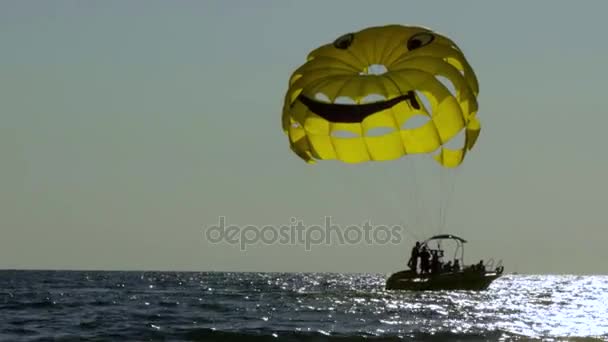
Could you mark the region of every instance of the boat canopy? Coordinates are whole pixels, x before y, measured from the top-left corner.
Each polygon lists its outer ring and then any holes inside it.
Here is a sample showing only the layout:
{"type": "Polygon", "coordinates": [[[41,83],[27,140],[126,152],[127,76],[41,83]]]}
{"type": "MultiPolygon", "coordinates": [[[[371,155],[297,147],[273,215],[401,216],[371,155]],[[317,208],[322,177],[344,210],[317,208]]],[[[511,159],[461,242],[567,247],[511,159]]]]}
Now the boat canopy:
{"type": "Polygon", "coordinates": [[[440,234],[442,235],[437,235],[432,237],[428,239],[424,242],[425,244],[428,242],[432,240],[447,239],[452,239],[457,240],[462,243],[466,243],[467,241],[457,236],[450,234],[440,234]]]}

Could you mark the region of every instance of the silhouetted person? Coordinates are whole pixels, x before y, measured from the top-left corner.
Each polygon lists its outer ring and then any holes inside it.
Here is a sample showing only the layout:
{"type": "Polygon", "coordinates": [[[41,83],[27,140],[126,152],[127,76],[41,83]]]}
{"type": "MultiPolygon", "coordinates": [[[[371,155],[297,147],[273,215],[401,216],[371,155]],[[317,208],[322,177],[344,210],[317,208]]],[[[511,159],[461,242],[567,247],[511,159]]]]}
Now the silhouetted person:
{"type": "Polygon", "coordinates": [[[459,272],[460,270],[460,264],[458,259],[457,258],[454,262],[453,269],[454,272],[459,272]]]}
{"type": "Polygon", "coordinates": [[[431,272],[432,274],[436,274],[440,273],[441,269],[441,264],[439,260],[439,253],[437,250],[433,250],[432,252],[431,267],[431,272]]]}
{"type": "Polygon", "coordinates": [[[408,262],[408,266],[417,274],[418,259],[420,255],[420,251],[419,250],[420,246],[420,242],[416,242],[415,246],[413,247],[411,252],[411,256],[408,262]]]}
{"type": "Polygon", "coordinates": [[[483,259],[482,261],[481,259],[477,265],[477,271],[481,272],[485,271],[485,267],[483,263],[483,259]]]}
{"type": "Polygon", "coordinates": [[[449,261],[444,265],[443,270],[446,272],[452,272],[452,263],[453,262],[449,261]]]}
{"type": "Polygon", "coordinates": [[[430,265],[430,254],[425,245],[419,255],[421,260],[421,273],[429,273],[430,265]]]}

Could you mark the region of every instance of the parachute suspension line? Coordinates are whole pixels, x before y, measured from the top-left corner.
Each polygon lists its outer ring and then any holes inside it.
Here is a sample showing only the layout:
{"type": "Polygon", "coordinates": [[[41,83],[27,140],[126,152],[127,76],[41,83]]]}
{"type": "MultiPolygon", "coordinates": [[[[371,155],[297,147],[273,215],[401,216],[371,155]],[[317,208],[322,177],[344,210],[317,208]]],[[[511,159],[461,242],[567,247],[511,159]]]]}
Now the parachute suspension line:
{"type": "Polygon", "coordinates": [[[424,219],[424,224],[431,230],[433,234],[442,234],[445,230],[447,222],[447,214],[454,188],[454,183],[450,174],[455,172],[455,168],[446,168],[442,166],[438,166],[436,161],[432,155],[424,155],[422,159],[430,165],[425,165],[430,169],[425,173],[428,177],[424,182],[424,192],[428,197],[418,201],[422,206],[420,213],[424,219]]]}
{"type": "Polygon", "coordinates": [[[449,169],[441,169],[440,172],[440,179],[441,187],[440,196],[442,200],[441,209],[442,207],[442,212],[439,229],[440,233],[444,233],[445,229],[446,223],[447,212],[450,201],[451,192],[450,185],[454,183],[450,182],[449,175],[453,170],[449,169]]]}
{"type": "Polygon", "coordinates": [[[439,220],[442,214],[441,207],[441,197],[437,198],[440,192],[440,185],[437,178],[438,169],[443,167],[438,166],[432,155],[427,154],[425,155],[420,155],[420,161],[429,171],[420,173],[427,176],[422,183],[423,195],[419,196],[419,203],[421,207],[419,211],[422,218],[421,224],[425,226],[427,230],[434,234],[438,234],[439,220]]]}
{"type": "Polygon", "coordinates": [[[439,204],[438,206],[439,212],[437,226],[437,231],[438,233],[442,233],[442,224],[444,212],[443,210],[444,204],[444,199],[442,189],[443,191],[443,169],[439,167],[438,173],[437,171],[439,180],[437,183],[438,183],[438,194],[439,198],[438,200],[439,204]]]}
{"type": "MultiPolygon", "coordinates": [[[[448,193],[446,196],[446,209],[445,207],[446,214],[444,218],[444,226],[446,225],[447,213],[447,211],[451,209],[452,200],[454,195],[456,184],[456,180],[451,180],[453,179],[448,178],[448,193]]],[[[456,170],[447,170],[454,173],[454,176],[457,176],[459,173],[459,169],[454,169],[456,170]]]]}
{"type": "Polygon", "coordinates": [[[439,233],[443,233],[444,229],[445,217],[445,212],[446,200],[444,192],[445,188],[444,179],[444,170],[440,169],[438,173],[439,173],[439,199],[440,203],[439,207],[440,209],[440,213],[438,227],[438,231],[439,233]]]}
{"type": "Polygon", "coordinates": [[[456,183],[455,178],[457,178],[460,173],[460,169],[463,165],[458,166],[458,167],[450,169],[444,169],[440,170],[441,196],[442,201],[441,205],[442,211],[440,225],[440,233],[444,233],[447,223],[447,219],[448,209],[450,208],[455,190],[456,183]]]}
{"type": "Polygon", "coordinates": [[[448,170],[440,169],[438,173],[439,173],[439,203],[440,213],[438,227],[438,233],[443,233],[445,228],[445,220],[448,200],[446,194],[446,184],[445,177],[448,170]]]}
{"type": "MultiPolygon", "coordinates": [[[[428,180],[423,177],[425,175],[430,176],[417,164],[423,164],[429,157],[422,155],[412,155],[397,162],[404,164],[402,168],[396,168],[399,172],[398,179],[399,187],[392,187],[392,192],[394,197],[404,197],[402,202],[399,198],[395,211],[400,214],[402,225],[404,216],[411,225],[404,227],[415,236],[417,241],[421,241],[420,235],[427,236],[431,217],[429,210],[433,206],[429,207],[430,198],[427,198],[432,186],[429,186],[428,180]]],[[[433,164],[436,161],[432,160],[433,164]]]]}
{"type": "Polygon", "coordinates": [[[361,182],[358,178],[361,176],[357,176],[357,172],[362,170],[348,170],[352,165],[338,165],[342,168],[348,168],[343,171],[339,171],[341,174],[337,177],[344,183],[348,182],[350,184],[344,184],[346,189],[352,189],[344,191],[347,198],[352,198],[353,192],[357,191],[359,193],[354,193],[354,197],[362,196],[365,198],[365,202],[367,202],[367,209],[371,211],[373,202],[369,193],[369,191],[366,191],[365,186],[361,186],[362,183],[367,185],[367,182],[361,182]]]}
{"type": "MultiPolygon", "coordinates": [[[[373,211],[378,211],[373,209],[377,208],[380,200],[381,202],[382,195],[381,190],[379,193],[378,183],[370,181],[366,179],[361,182],[357,182],[357,184],[360,184],[359,187],[361,190],[365,192],[366,202],[367,200],[367,206],[370,212],[373,211]]],[[[373,175],[367,175],[372,179],[374,179],[373,175]]],[[[370,220],[371,222],[371,217],[370,220]]]]}
{"type": "MultiPolygon", "coordinates": [[[[366,199],[368,211],[377,211],[373,209],[379,207],[384,208],[388,208],[396,213],[399,223],[404,230],[406,234],[413,236],[416,240],[420,240],[419,236],[406,225],[401,215],[403,209],[399,207],[398,203],[395,203],[395,197],[393,200],[387,199],[387,193],[391,191],[382,191],[381,184],[380,182],[371,182],[370,179],[374,179],[374,177],[368,173],[365,175],[363,180],[358,180],[360,176],[356,176],[356,172],[348,170],[346,172],[342,172],[341,175],[345,173],[349,175],[345,177],[340,177],[343,184],[349,181],[352,184],[345,184],[347,189],[357,189],[361,193],[356,195],[363,195],[366,199]]],[[[348,198],[352,193],[347,190],[345,192],[348,198]]],[[[365,165],[371,167],[378,167],[378,165],[365,165]]],[[[395,186],[390,186],[390,189],[395,189],[395,186]]],[[[361,168],[360,170],[355,170],[362,172],[361,168]]],[[[394,191],[390,193],[394,195],[394,191]]]]}
{"type": "MultiPolygon", "coordinates": [[[[416,231],[410,228],[410,226],[406,224],[403,213],[407,212],[408,206],[407,202],[404,204],[400,194],[403,192],[402,187],[402,177],[401,172],[395,182],[390,174],[390,170],[383,175],[385,182],[377,184],[379,185],[373,190],[382,194],[377,197],[383,202],[382,205],[392,211],[396,216],[402,230],[407,234],[418,240],[420,239],[416,231]],[[380,188],[381,184],[387,184],[389,185],[388,189],[380,188]]],[[[405,191],[408,191],[407,181],[406,179],[405,191]]],[[[399,163],[399,161],[393,161],[390,163],[399,163]]],[[[378,200],[373,204],[378,205],[378,200]]],[[[405,216],[407,219],[407,214],[405,216]]]]}
{"type": "Polygon", "coordinates": [[[400,212],[405,212],[411,225],[404,227],[414,233],[416,240],[421,240],[419,234],[415,233],[420,233],[421,215],[420,211],[421,205],[419,186],[416,173],[417,164],[412,159],[413,155],[409,158],[406,157],[403,161],[404,166],[404,170],[398,170],[406,172],[404,174],[400,172],[399,179],[405,179],[404,189],[399,188],[398,193],[405,193],[409,201],[405,208],[400,208],[400,212]]]}
{"type": "Polygon", "coordinates": [[[399,183],[400,187],[392,187],[393,191],[392,192],[395,199],[396,196],[397,202],[394,203],[395,209],[399,214],[399,219],[403,229],[409,232],[417,241],[421,240],[418,229],[419,225],[419,212],[418,207],[419,203],[418,198],[418,189],[416,179],[416,165],[410,158],[406,158],[403,160],[404,170],[399,170],[398,180],[405,179],[405,184],[399,183]],[[401,199],[401,194],[405,192],[406,194],[406,198],[409,197],[410,203],[404,203],[401,199]],[[410,223],[408,226],[404,220],[409,219],[410,223]],[[414,218],[413,222],[407,216],[413,216],[414,218]],[[401,172],[405,170],[405,175],[401,172]],[[401,214],[405,211],[405,215],[401,214]],[[403,185],[404,189],[400,186],[403,185]]]}

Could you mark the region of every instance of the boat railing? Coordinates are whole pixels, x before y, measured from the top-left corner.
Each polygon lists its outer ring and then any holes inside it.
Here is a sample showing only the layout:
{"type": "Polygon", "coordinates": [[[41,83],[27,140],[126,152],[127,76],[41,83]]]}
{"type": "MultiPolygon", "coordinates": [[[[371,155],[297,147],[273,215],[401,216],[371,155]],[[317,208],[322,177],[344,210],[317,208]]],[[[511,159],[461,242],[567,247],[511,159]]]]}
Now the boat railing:
{"type": "Polygon", "coordinates": [[[488,270],[492,270],[494,265],[494,258],[490,258],[484,265],[486,271],[488,270]]]}
{"type": "Polygon", "coordinates": [[[494,265],[495,261],[494,258],[490,258],[485,264],[484,267],[486,272],[494,272],[501,273],[504,268],[502,263],[503,263],[502,259],[499,259],[494,265]]]}
{"type": "Polygon", "coordinates": [[[502,259],[500,259],[497,264],[495,268],[496,272],[500,274],[504,271],[504,267],[502,261],[502,259]]]}

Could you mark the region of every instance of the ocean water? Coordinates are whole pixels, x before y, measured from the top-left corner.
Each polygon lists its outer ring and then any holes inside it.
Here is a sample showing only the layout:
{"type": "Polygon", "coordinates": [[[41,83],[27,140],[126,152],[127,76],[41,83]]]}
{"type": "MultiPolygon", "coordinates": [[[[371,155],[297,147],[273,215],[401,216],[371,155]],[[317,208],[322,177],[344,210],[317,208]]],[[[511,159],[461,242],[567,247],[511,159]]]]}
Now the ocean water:
{"type": "Polygon", "coordinates": [[[407,340],[442,340],[455,341],[541,339],[559,339],[582,338],[608,340],[608,276],[505,275],[484,292],[437,292],[419,293],[384,291],[386,275],[366,274],[128,272],[48,271],[0,271],[0,341],[214,341],[240,340],[255,341],[407,340]]]}

